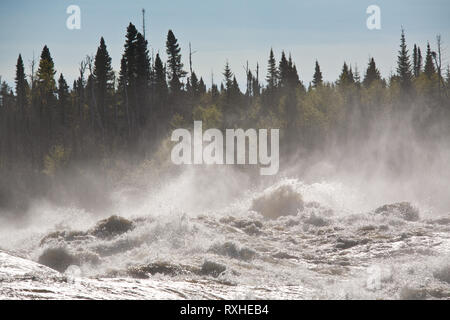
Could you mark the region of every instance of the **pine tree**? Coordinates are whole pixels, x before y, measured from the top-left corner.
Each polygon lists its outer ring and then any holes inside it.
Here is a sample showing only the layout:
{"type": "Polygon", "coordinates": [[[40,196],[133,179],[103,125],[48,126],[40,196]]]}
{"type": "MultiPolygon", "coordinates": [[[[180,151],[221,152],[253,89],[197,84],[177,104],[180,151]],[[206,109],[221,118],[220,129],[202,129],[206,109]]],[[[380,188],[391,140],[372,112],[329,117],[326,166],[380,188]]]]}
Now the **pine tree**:
{"type": "Polygon", "coordinates": [[[189,79],[189,85],[190,89],[186,91],[188,91],[192,97],[197,98],[199,94],[199,82],[197,77],[195,73],[195,71],[193,71],[190,78],[189,79]]]}
{"type": "Polygon", "coordinates": [[[181,90],[182,86],[181,79],[188,73],[183,70],[183,64],[181,61],[181,49],[175,36],[171,29],[168,32],[166,44],[166,50],[168,57],[167,65],[168,67],[169,86],[171,93],[177,96],[181,90]]]}
{"type": "Polygon", "coordinates": [[[167,121],[170,115],[169,116],[168,110],[165,109],[168,92],[168,88],[166,78],[166,72],[163,64],[158,53],[155,58],[153,70],[152,85],[152,98],[152,102],[157,118],[163,121],[167,121]]]}
{"type": "Polygon", "coordinates": [[[125,113],[127,121],[128,136],[131,136],[132,128],[131,111],[129,95],[129,83],[127,65],[127,60],[125,56],[126,55],[123,55],[121,61],[121,66],[119,74],[119,88],[118,88],[122,98],[123,104],[125,108],[125,113]]]}
{"type": "Polygon", "coordinates": [[[19,55],[16,67],[16,78],[15,76],[17,103],[21,114],[22,122],[24,122],[26,117],[25,113],[25,109],[27,102],[26,92],[28,88],[28,84],[26,78],[24,70],[24,66],[22,58],[20,54],[19,55]]]}
{"type": "Polygon", "coordinates": [[[371,84],[375,81],[379,81],[381,80],[381,76],[379,71],[377,68],[373,57],[369,61],[368,67],[363,81],[363,85],[367,88],[371,86],[371,84]]]}
{"type": "Polygon", "coordinates": [[[413,69],[414,77],[419,77],[422,67],[422,59],[420,47],[418,47],[415,43],[413,53],[413,69]]]}
{"type": "Polygon", "coordinates": [[[411,86],[412,76],[411,66],[410,59],[407,48],[406,43],[404,30],[402,28],[401,35],[401,40],[400,49],[398,53],[397,72],[402,89],[409,90],[411,86]]]}
{"type": "Polygon", "coordinates": [[[137,100],[138,98],[136,78],[137,73],[136,52],[136,45],[138,32],[135,26],[131,22],[127,28],[126,39],[124,47],[124,53],[121,60],[121,67],[119,77],[119,83],[125,105],[127,118],[129,136],[133,135],[135,132],[137,117],[136,111],[137,107],[137,100]]]}
{"type": "Polygon", "coordinates": [[[424,72],[426,76],[427,76],[430,80],[435,73],[436,75],[436,70],[434,65],[433,58],[429,43],[427,45],[427,50],[425,62],[424,72]]]}
{"type": "Polygon", "coordinates": [[[154,71],[153,85],[154,85],[156,92],[156,94],[160,97],[163,95],[167,94],[168,87],[167,89],[166,74],[165,69],[161,59],[160,58],[159,53],[158,53],[155,58],[154,71]]]}
{"type": "Polygon", "coordinates": [[[54,63],[49,50],[45,45],[42,51],[38,69],[36,74],[37,78],[37,89],[39,98],[38,102],[39,110],[39,123],[40,131],[39,135],[40,143],[39,142],[40,151],[39,155],[40,161],[44,160],[43,153],[49,150],[52,142],[54,130],[53,120],[56,101],[55,93],[56,91],[56,83],[54,77],[56,73],[54,67],[54,63]]]}
{"type": "Polygon", "coordinates": [[[225,87],[228,93],[231,90],[233,82],[233,74],[229,65],[228,60],[225,65],[224,71],[223,74],[225,82],[225,87]]]}
{"type": "Polygon", "coordinates": [[[322,73],[320,69],[320,67],[318,62],[316,59],[315,66],[315,72],[313,76],[312,86],[315,88],[319,87],[323,84],[323,80],[322,73]]]}
{"type": "Polygon", "coordinates": [[[38,69],[37,74],[38,84],[41,94],[45,94],[47,96],[41,98],[48,98],[49,96],[54,94],[56,87],[54,76],[57,73],[54,69],[54,63],[49,50],[45,45],[42,51],[38,69]]]}
{"type": "Polygon", "coordinates": [[[148,103],[149,86],[151,70],[150,69],[150,62],[149,55],[147,47],[147,42],[141,33],[137,33],[136,42],[136,84],[137,102],[136,111],[137,115],[138,123],[143,127],[150,116],[149,111],[150,109],[148,103]]]}
{"type": "Polygon", "coordinates": [[[345,61],[341,72],[341,73],[337,82],[338,85],[342,86],[346,86],[351,84],[355,82],[354,81],[353,73],[346,63],[345,61]]]}
{"type": "Polygon", "coordinates": [[[201,76],[199,83],[199,93],[200,95],[204,95],[206,92],[206,86],[204,82],[202,77],[201,76]]]}
{"type": "Polygon", "coordinates": [[[58,82],[58,88],[57,92],[58,94],[58,104],[59,108],[60,122],[63,127],[67,124],[67,110],[69,103],[69,88],[65,79],[64,78],[62,73],[61,72],[58,82]]]}
{"type": "Polygon", "coordinates": [[[104,127],[106,123],[107,101],[108,92],[111,92],[113,89],[114,83],[114,73],[112,69],[111,62],[111,56],[110,58],[103,36],[100,40],[100,45],[97,50],[94,63],[94,69],[93,73],[95,78],[96,92],[96,99],[100,114],[101,119],[104,127]]]}
{"type": "Polygon", "coordinates": [[[300,82],[297,70],[295,65],[292,60],[291,56],[290,54],[288,60],[283,50],[279,66],[279,82],[281,87],[288,88],[293,88],[300,84],[300,82]]]}
{"type": "Polygon", "coordinates": [[[351,66],[350,65],[349,72],[349,82],[351,83],[355,83],[355,79],[353,71],[351,66]]]}
{"type": "Polygon", "coordinates": [[[282,51],[281,60],[280,58],[279,67],[279,77],[280,85],[281,87],[285,87],[288,85],[289,81],[289,64],[286,58],[285,53],[286,52],[282,51]]]}
{"type": "Polygon", "coordinates": [[[124,47],[124,52],[123,56],[125,63],[125,70],[127,77],[128,81],[128,85],[132,87],[134,84],[137,66],[136,63],[136,48],[137,34],[138,32],[135,26],[131,22],[127,28],[126,41],[124,47]]]}
{"type": "Polygon", "coordinates": [[[278,72],[276,64],[276,60],[275,60],[273,51],[271,48],[268,63],[268,68],[266,80],[267,82],[267,88],[270,90],[276,87],[277,86],[278,78],[278,72]]]}
{"type": "Polygon", "coordinates": [[[289,67],[289,82],[290,86],[294,88],[300,84],[300,81],[298,73],[296,66],[293,62],[290,54],[289,57],[288,63],[289,67]]]}

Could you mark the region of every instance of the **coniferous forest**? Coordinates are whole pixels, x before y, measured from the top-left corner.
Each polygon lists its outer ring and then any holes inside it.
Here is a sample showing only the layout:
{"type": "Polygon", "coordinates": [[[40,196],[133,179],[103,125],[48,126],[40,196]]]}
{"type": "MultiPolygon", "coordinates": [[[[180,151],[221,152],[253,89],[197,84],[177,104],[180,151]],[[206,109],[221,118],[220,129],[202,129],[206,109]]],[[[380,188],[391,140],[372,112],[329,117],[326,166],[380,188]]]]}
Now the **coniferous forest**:
{"type": "MultiPolygon", "coordinates": [[[[338,79],[333,82],[324,81],[325,70],[321,70],[320,61],[316,61],[313,81],[308,84],[300,82],[302,61],[293,61],[288,50],[275,53],[268,47],[268,70],[247,68],[246,88],[240,87],[231,67],[225,61],[221,80],[216,76],[217,84],[198,76],[190,66],[183,65],[180,46],[175,34],[170,30],[167,35],[165,58],[158,54],[153,56],[149,53],[147,40],[131,22],[126,31],[124,48],[119,70],[113,70],[106,40],[101,37],[95,56],[80,57],[78,78],[72,83],[68,83],[53,61],[50,47],[44,46],[39,58],[27,66],[19,53],[17,58],[15,84],[13,88],[3,81],[0,90],[0,207],[11,212],[21,212],[26,208],[25,198],[45,197],[57,187],[58,193],[52,192],[54,199],[79,187],[74,179],[82,179],[89,167],[103,180],[97,182],[100,188],[107,188],[131,167],[160,160],[169,161],[170,155],[161,156],[173,129],[192,126],[194,120],[203,120],[203,127],[226,128],[280,128],[281,158],[292,164],[299,157],[340,149],[355,152],[371,137],[382,134],[389,124],[392,129],[407,121],[413,129],[410,133],[420,141],[432,141],[450,133],[450,69],[444,65],[439,37],[424,44],[408,44],[403,29],[399,37],[398,58],[396,71],[384,79],[380,73],[374,56],[360,71],[348,61],[344,62],[338,79]]],[[[391,164],[394,171],[401,172],[407,160],[407,153],[391,164]]]]}

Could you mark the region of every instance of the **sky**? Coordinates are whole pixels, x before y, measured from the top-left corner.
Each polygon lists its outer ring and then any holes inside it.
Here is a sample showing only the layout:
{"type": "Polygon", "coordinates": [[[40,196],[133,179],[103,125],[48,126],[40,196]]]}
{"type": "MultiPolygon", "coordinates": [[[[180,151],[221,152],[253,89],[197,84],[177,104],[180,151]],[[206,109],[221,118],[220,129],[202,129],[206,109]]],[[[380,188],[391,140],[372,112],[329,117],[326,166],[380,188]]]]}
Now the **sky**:
{"type": "Polygon", "coordinates": [[[119,69],[127,25],[131,22],[142,31],[142,8],[146,8],[146,37],[149,42],[149,50],[155,54],[159,52],[165,60],[165,42],[168,30],[172,29],[181,46],[185,70],[189,69],[188,63],[189,41],[192,45],[193,55],[193,69],[210,85],[213,76],[215,83],[221,83],[224,64],[228,61],[241,86],[245,80],[244,68],[248,62],[250,69],[255,71],[257,62],[260,67],[260,80],[265,78],[269,52],[272,47],[278,61],[283,50],[291,54],[304,84],[308,86],[314,72],[315,59],[319,61],[325,80],[334,81],[338,76],[345,61],[364,73],[370,56],[374,57],[383,77],[395,72],[401,27],[405,29],[407,42],[411,53],[413,44],[417,43],[425,53],[427,40],[434,46],[437,33],[442,35],[444,54],[444,64],[450,63],[450,53],[448,44],[450,40],[450,0],[399,0],[393,1],[377,0],[318,0],[312,1],[290,0],[260,0],[256,1],[236,0],[219,1],[211,0],[131,1],[91,0],[0,0],[0,76],[11,85],[14,85],[15,67],[19,53],[22,54],[28,74],[33,55],[38,59],[44,44],[50,49],[58,75],[62,72],[70,84],[78,75],[78,65],[85,56],[95,54],[102,35],[105,39],[115,71],[119,69]],[[81,10],[81,30],[71,30],[66,27],[67,14],[66,10],[69,5],[78,5],[81,10]],[[369,15],[365,12],[369,5],[379,5],[381,12],[381,30],[369,30],[365,24],[369,15]]]}

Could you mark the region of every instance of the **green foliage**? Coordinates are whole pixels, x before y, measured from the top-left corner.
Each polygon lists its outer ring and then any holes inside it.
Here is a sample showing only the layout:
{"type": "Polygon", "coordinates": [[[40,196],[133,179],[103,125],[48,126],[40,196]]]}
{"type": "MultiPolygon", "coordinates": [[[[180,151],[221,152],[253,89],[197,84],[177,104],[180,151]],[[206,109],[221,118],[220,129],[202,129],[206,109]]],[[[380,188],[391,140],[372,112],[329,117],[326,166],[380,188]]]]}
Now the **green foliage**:
{"type": "Polygon", "coordinates": [[[173,93],[178,93],[181,89],[182,85],[181,78],[185,77],[187,73],[183,69],[183,64],[181,61],[181,49],[179,46],[178,41],[175,36],[171,29],[168,32],[166,44],[166,52],[168,56],[167,67],[168,65],[169,86],[173,93]]]}
{"type": "Polygon", "coordinates": [[[44,168],[43,173],[50,177],[54,177],[62,170],[67,167],[70,157],[71,150],[66,148],[61,145],[53,146],[49,153],[45,156],[44,163],[44,168]]]}
{"type": "Polygon", "coordinates": [[[426,76],[430,79],[431,79],[436,72],[433,60],[433,58],[429,43],[427,45],[427,50],[425,63],[424,72],[426,76]]]}
{"type": "Polygon", "coordinates": [[[321,86],[323,82],[322,73],[320,69],[320,67],[318,62],[316,59],[315,66],[315,72],[313,76],[313,82],[312,80],[313,87],[317,88],[317,87],[321,86]]]}
{"type": "Polygon", "coordinates": [[[223,117],[221,110],[215,105],[211,105],[206,107],[199,106],[195,108],[193,112],[193,116],[194,120],[201,120],[203,123],[203,128],[204,130],[210,128],[220,128],[222,127],[223,117]]]}
{"type": "Polygon", "coordinates": [[[365,77],[363,81],[363,85],[367,88],[371,86],[371,84],[375,81],[381,81],[381,76],[379,71],[376,66],[374,59],[375,58],[371,58],[369,62],[365,77]]]}
{"type": "Polygon", "coordinates": [[[404,105],[420,111],[416,118],[423,119],[420,128],[433,125],[431,120],[448,116],[450,69],[446,75],[446,87],[440,86],[432,51],[428,45],[423,72],[420,48],[415,46],[411,65],[403,30],[397,64],[397,72],[386,80],[381,77],[374,58],[370,59],[361,84],[357,70],[345,62],[337,81],[329,83],[324,81],[319,62],[315,61],[315,70],[310,88],[306,91],[300,80],[297,67],[291,57],[282,52],[278,62],[270,49],[265,85],[259,81],[259,64],[255,69],[246,68],[247,86],[245,93],[241,92],[236,78],[227,61],[223,73],[224,79],[219,84],[211,83],[209,88],[195,70],[191,72],[184,87],[182,80],[187,74],[183,69],[180,46],[172,31],[168,32],[166,46],[168,59],[165,65],[158,53],[150,59],[147,41],[131,22],[127,28],[124,48],[117,84],[105,42],[102,37],[94,59],[80,66],[80,74],[70,89],[61,73],[56,84],[54,63],[47,45],[43,49],[36,74],[28,86],[21,55],[17,60],[15,94],[4,81],[0,88],[3,103],[0,107],[0,174],[18,166],[15,160],[20,159],[30,173],[39,172],[44,177],[54,177],[76,163],[95,163],[109,174],[119,165],[118,156],[126,155],[136,162],[146,159],[151,167],[156,157],[161,164],[170,152],[168,138],[172,129],[192,127],[192,120],[202,120],[204,128],[279,128],[285,153],[295,153],[300,149],[313,152],[336,142],[362,138],[369,134],[371,128],[393,115],[405,111],[404,105]],[[405,92],[414,92],[414,99],[405,99],[405,92]]]}
{"type": "Polygon", "coordinates": [[[268,90],[274,89],[277,85],[278,81],[278,72],[274,55],[273,51],[271,48],[268,63],[267,78],[266,76],[267,86],[268,90]]]}
{"type": "Polygon", "coordinates": [[[399,82],[403,90],[409,90],[411,85],[412,79],[411,63],[406,44],[405,34],[402,28],[401,36],[401,40],[400,49],[398,54],[397,67],[397,73],[399,78],[399,82]]]}

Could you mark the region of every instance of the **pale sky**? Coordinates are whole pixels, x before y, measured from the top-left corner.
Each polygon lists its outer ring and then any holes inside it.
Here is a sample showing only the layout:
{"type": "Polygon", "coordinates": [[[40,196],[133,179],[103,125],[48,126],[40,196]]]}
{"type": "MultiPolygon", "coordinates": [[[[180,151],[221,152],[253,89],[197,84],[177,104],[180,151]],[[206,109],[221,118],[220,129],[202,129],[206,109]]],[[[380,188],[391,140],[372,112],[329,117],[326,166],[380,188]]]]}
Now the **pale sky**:
{"type": "Polygon", "coordinates": [[[272,46],[278,61],[283,49],[291,54],[304,84],[308,85],[314,71],[314,62],[318,58],[325,79],[331,81],[336,80],[344,61],[358,67],[362,74],[365,70],[369,57],[373,56],[383,76],[388,76],[395,68],[401,25],[405,28],[409,49],[416,43],[425,51],[427,39],[434,45],[437,33],[442,35],[445,63],[450,62],[450,53],[448,44],[450,40],[450,0],[398,0],[394,1],[356,0],[317,0],[313,1],[287,0],[262,0],[256,1],[234,0],[221,1],[181,0],[162,1],[52,0],[1,0],[0,5],[0,76],[12,86],[14,81],[15,66],[18,54],[22,54],[28,72],[28,65],[34,54],[38,58],[44,44],[49,46],[58,74],[62,71],[70,85],[77,75],[79,62],[88,54],[95,54],[100,37],[104,37],[113,61],[113,68],[118,72],[128,22],[134,23],[138,29],[142,29],[141,9],[146,8],[146,35],[150,45],[150,51],[160,52],[165,60],[165,41],[168,29],[172,29],[180,42],[186,71],[188,67],[188,43],[192,42],[194,70],[210,84],[212,71],[216,83],[222,81],[223,65],[228,60],[241,85],[245,80],[244,67],[248,61],[251,68],[255,70],[257,61],[260,66],[260,78],[264,80],[269,51],[272,46]],[[369,30],[366,26],[366,8],[373,3],[381,8],[381,30],[369,30]],[[81,30],[70,30],[66,28],[67,8],[71,3],[81,8],[81,30]]]}

